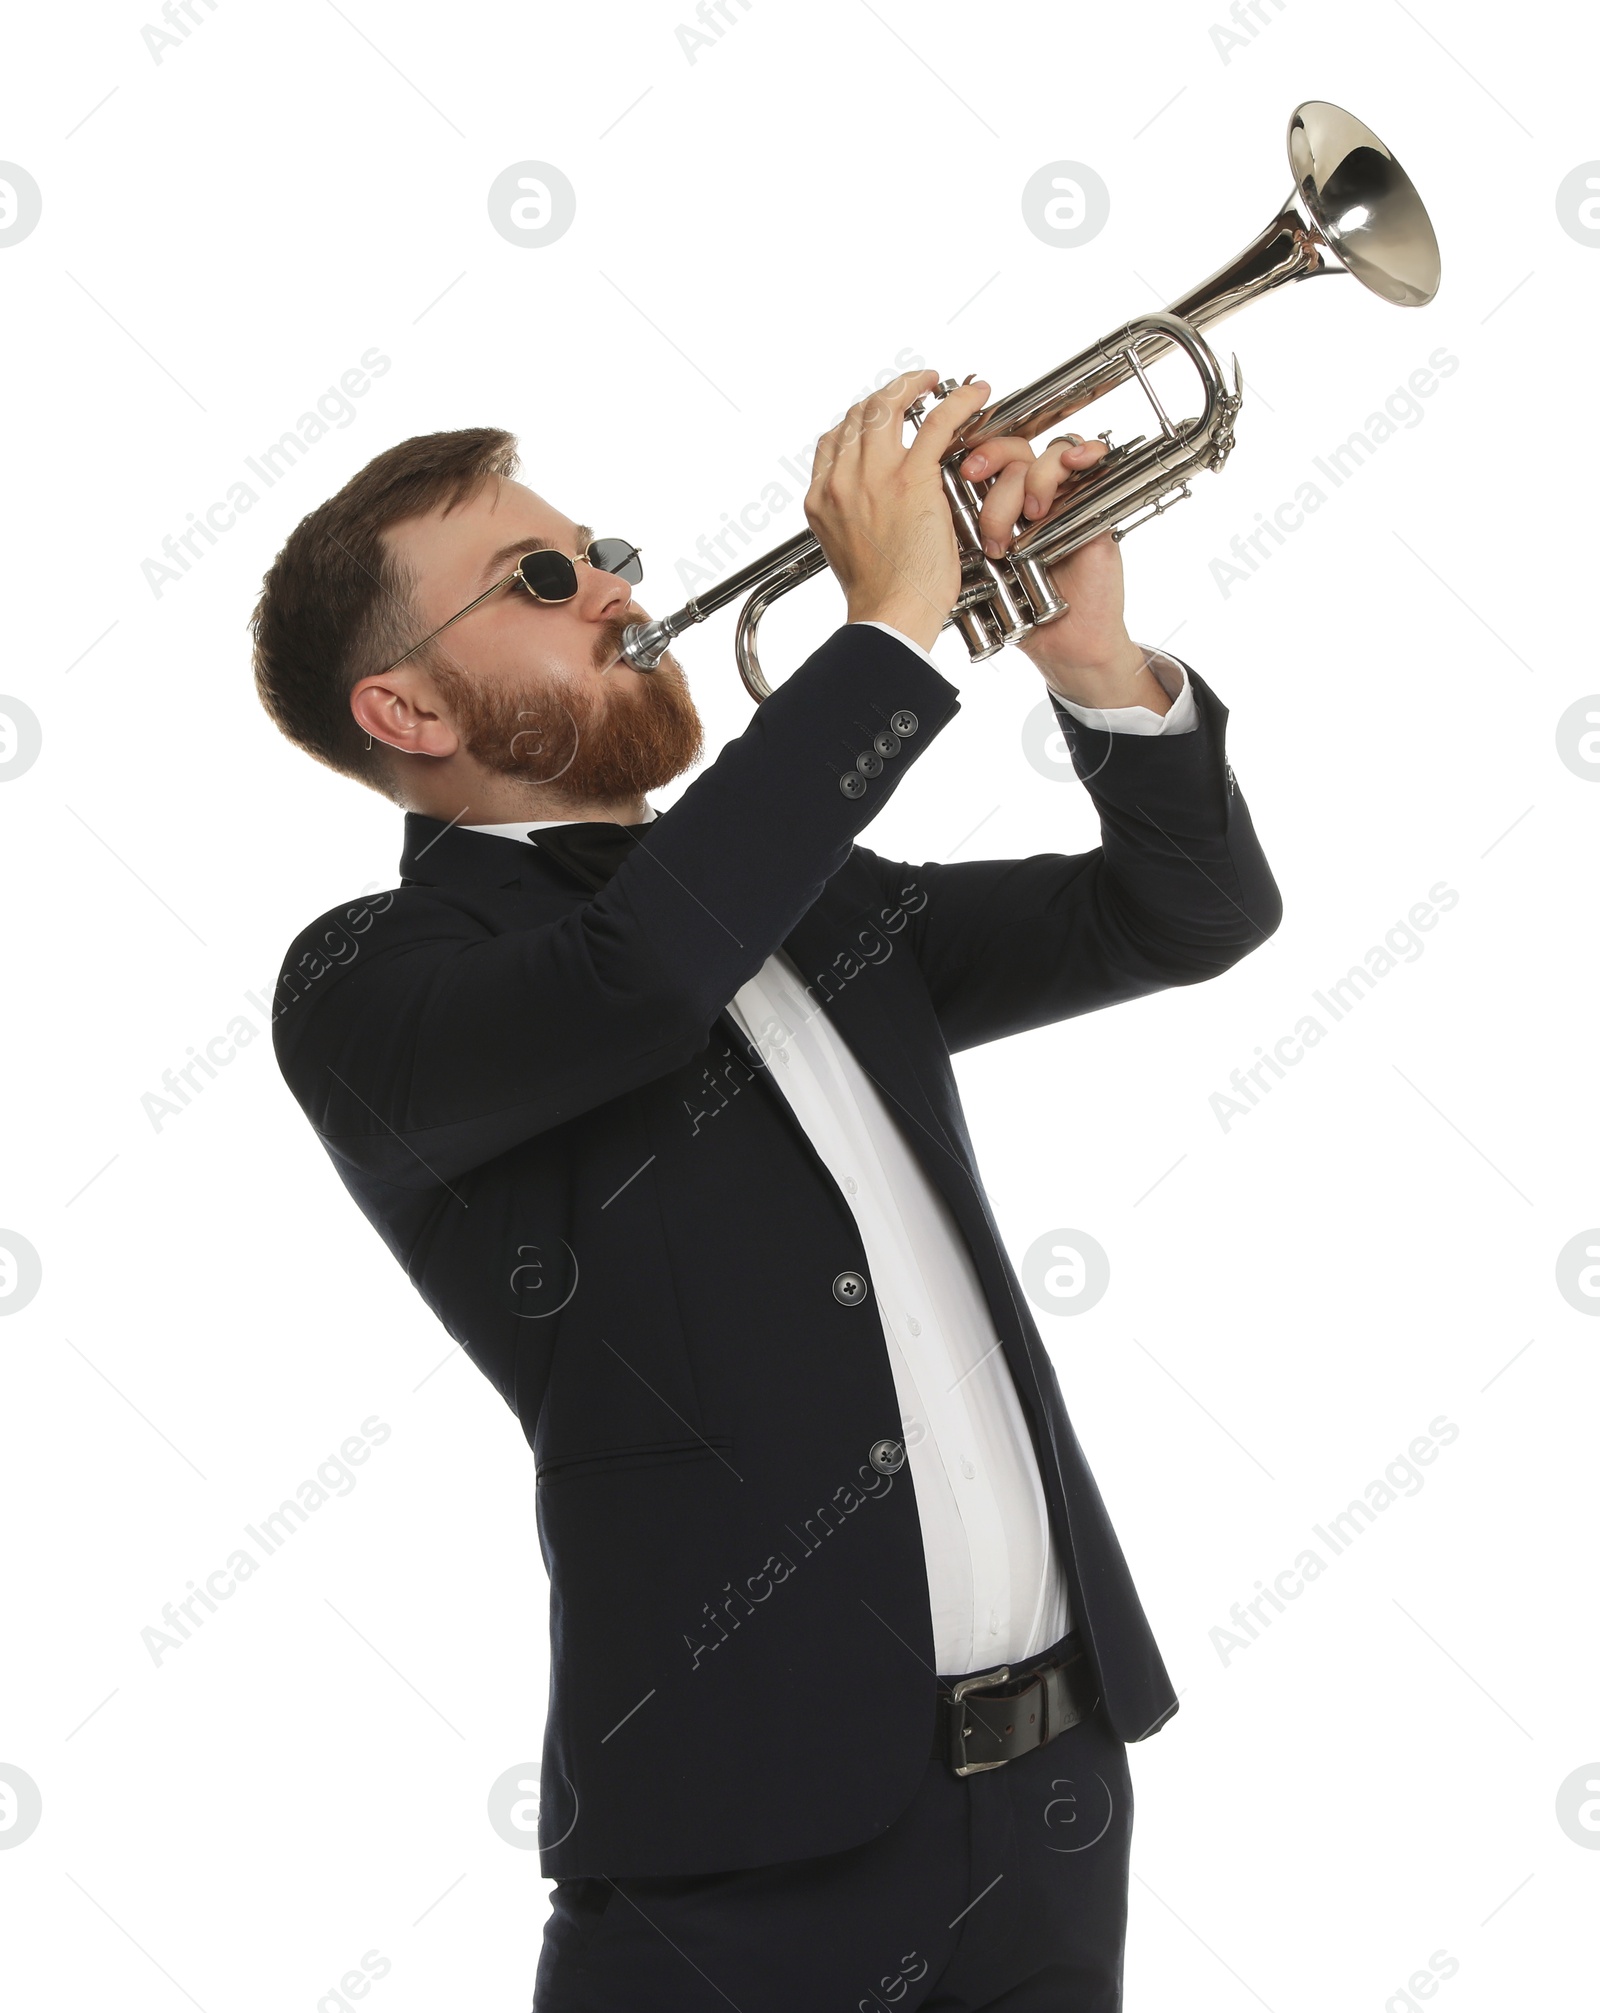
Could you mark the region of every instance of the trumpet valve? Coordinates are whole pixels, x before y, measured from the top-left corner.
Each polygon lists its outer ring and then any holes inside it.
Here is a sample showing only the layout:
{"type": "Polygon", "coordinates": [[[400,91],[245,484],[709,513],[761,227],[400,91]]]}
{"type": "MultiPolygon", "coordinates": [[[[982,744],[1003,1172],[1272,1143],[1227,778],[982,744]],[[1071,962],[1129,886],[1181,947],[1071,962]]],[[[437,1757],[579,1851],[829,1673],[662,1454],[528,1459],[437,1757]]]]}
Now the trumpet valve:
{"type": "MultiPolygon", "coordinates": [[[[947,399],[956,388],[956,378],[941,378],[931,391],[927,391],[912,401],[906,408],[906,419],[919,430],[926,416],[930,399],[947,399]]],[[[969,375],[965,382],[973,382],[969,375]]]]}
{"type": "Polygon", "coordinates": [[[982,662],[1003,650],[1008,639],[1001,631],[988,603],[978,602],[966,608],[958,608],[950,618],[961,632],[973,663],[982,662]]]}
{"type": "Polygon", "coordinates": [[[1069,605],[1055,590],[1043,565],[1029,557],[1012,555],[1012,567],[1025,592],[1033,626],[1041,626],[1066,613],[1069,605]]]}

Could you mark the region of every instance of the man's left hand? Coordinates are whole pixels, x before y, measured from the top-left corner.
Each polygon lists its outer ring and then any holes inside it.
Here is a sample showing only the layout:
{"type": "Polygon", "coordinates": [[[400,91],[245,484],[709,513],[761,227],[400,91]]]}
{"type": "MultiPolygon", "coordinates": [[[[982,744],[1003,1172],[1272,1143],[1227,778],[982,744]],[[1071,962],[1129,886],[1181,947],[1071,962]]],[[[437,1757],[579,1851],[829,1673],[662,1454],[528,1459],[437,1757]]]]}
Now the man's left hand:
{"type": "MultiPolygon", "coordinates": [[[[1124,620],[1124,579],[1120,545],[1107,530],[1046,569],[1055,590],[1069,605],[1066,613],[1025,635],[1017,647],[1035,664],[1052,689],[1078,704],[1101,708],[1141,705],[1163,715],[1172,702],[1147,665],[1144,651],[1129,637],[1124,620]]],[[[1006,436],[986,441],[958,465],[962,476],[989,484],[979,514],[979,529],[991,559],[1011,550],[1019,518],[1029,525],[1045,515],[1062,491],[1077,488],[1076,472],[1092,468],[1109,450],[1106,442],[1070,434],[1053,439],[1037,456],[1026,439],[1006,436]]]]}

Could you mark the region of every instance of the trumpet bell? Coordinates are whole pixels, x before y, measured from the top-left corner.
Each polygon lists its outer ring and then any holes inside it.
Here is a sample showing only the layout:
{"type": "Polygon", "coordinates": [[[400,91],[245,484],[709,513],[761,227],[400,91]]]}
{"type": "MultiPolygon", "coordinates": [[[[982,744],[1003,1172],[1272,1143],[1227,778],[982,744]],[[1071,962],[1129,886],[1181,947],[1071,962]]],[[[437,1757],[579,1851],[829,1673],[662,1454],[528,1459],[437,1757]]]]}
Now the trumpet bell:
{"type": "Polygon", "coordinates": [[[1325,101],[1306,101],[1291,114],[1287,144],[1297,198],[1339,262],[1368,289],[1390,304],[1421,306],[1432,300],[1440,282],[1440,252],[1432,224],[1413,184],[1392,153],[1369,127],[1340,107],[1325,101]]]}

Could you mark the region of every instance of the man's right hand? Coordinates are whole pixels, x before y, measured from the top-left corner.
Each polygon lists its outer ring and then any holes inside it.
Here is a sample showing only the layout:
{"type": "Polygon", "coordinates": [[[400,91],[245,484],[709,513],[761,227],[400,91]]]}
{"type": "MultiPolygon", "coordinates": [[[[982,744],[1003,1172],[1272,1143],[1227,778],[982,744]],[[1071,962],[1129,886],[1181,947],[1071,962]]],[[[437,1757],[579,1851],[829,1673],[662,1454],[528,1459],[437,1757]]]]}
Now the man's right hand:
{"type": "Polygon", "coordinates": [[[841,422],[818,440],[811,484],[804,501],[805,515],[847,597],[848,621],[881,620],[928,648],[940,632],[961,588],[960,557],[949,503],[940,483],[940,461],[961,429],[986,403],[990,387],[982,381],[959,387],[932,406],[909,447],[903,443],[905,408],[940,381],[936,370],[907,373],[852,407],[841,422]]]}

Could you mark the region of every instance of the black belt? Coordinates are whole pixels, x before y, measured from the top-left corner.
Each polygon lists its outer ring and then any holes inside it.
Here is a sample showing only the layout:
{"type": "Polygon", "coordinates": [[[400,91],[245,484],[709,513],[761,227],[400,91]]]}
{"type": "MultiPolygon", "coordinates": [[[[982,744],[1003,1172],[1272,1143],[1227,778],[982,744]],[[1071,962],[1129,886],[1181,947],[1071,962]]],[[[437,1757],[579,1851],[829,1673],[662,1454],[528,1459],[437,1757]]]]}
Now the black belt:
{"type": "Polygon", "coordinates": [[[998,1767],[1048,1742],[1088,1716],[1099,1702],[1099,1693],[1087,1655],[1074,1634],[1063,1652],[1021,1666],[1015,1675],[1008,1665],[966,1676],[939,1690],[932,1753],[960,1775],[998,1767]]]}

